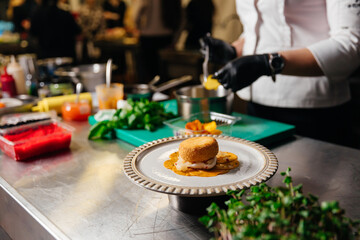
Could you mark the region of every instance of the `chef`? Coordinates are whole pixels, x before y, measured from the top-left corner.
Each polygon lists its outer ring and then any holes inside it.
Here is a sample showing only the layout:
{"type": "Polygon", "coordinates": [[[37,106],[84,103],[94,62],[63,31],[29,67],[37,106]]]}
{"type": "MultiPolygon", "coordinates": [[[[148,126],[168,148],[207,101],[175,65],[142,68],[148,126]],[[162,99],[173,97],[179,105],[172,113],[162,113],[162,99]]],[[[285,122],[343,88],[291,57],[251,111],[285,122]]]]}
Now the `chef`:
{"type": "Polygon", "coordinates": [[[237,11],[244,28],[242,35],[231,45],[221,40],[206,35],[203,39],[203,48],[209,47],[211,62],[225,65],[212,76],[226,88],[231,88],[241,98],[247,101],[248,114],[296,125],[297,134],[336,143],[348,145],[351,122],[349,106],[350,94],[348,79],[360,65],[360,0],[281,0],[277,1],[259,0],[236,0],[237,11]]]}

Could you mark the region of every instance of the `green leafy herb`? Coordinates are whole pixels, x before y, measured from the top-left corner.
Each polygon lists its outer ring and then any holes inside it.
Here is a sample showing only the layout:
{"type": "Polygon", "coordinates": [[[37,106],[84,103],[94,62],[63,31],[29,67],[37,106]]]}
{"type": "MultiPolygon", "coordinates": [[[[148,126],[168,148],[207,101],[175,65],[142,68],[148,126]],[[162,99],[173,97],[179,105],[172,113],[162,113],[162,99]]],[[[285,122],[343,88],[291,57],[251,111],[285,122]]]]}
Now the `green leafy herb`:
{"type": "Polygon", "coordinates": [[[306,197],[302,192],[302,185],[293,186],[291,177],[289,173],[292,169],[288,168],[286,172],[282,172],[281,175],[285,176],[283,181],[286,187],[270,187],[264,183],[250,188],[250,191],[229,191],[228,195],[233,196],[226,203],[228,209],[221,209],[216,203],[212,203],[207,209],[208,214],[200,218],[200,221],[215,235],[215,239],[319,239],[323,240],[334,239],[360,239],[359,235],[360,229],[360,221],[355,221],[344,216],[344,210],[340,208],[339,203],[335,201],[319,203],[317,197],[310,194],[306,197]]]}
{"type": "Polygon", "coordinates": [[[172,112],[166,112],[164,107],[162,103],[146,100],[148,99],[142,99],[138,101],[134,101],[131,99],[127,99],[128,106],[122,109],[118,109],[110,120],[102,121],[97,123],[91,127],[88,137],[90,140],[111,138],[114,137],[114,129],[145,129],[151,131],[157,130],[157,127],[161,126],[165,120],[176,117],[172,112]]]}

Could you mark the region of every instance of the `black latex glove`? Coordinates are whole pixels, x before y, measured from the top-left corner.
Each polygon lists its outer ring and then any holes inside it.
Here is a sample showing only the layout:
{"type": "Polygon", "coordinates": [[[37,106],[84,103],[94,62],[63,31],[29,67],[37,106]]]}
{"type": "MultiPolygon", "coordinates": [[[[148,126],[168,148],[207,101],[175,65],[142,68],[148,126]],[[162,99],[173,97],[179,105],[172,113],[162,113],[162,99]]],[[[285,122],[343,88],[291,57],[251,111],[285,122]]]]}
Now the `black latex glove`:
{"type": "Polygon", "coordinates": [[[248,86],[258,79],[261,76],[265,75],[269,76],[271,75],[271,71],[269,63],[269,57],[267,53],[262,55],[251,55],[238,58],[228,63],[222,68],[218,71],[214,73],[212,78],[216,79],[227,89],[231,88],[234,92],[248,86]]]}
{"type": "Polygon", "coordinates": [[[219,39],[212,38],[209,33],[207,35],[200,40],[201,49],[200,50],[203,54],[204,56],[205,52],[205,47],[209,45],[209,61],[213,63],[222,64],[222,65],[236,58],[236,52],[235,48],[228,43],[219,39]]]}

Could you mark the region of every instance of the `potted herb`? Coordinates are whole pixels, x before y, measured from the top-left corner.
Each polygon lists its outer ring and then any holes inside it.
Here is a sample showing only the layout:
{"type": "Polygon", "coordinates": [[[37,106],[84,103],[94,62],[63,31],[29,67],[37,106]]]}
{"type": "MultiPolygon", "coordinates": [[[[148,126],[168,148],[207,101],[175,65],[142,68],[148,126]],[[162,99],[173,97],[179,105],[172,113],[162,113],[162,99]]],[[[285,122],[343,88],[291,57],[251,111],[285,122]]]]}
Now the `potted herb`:
{"type": "Polygon", "coordinates": [[[217,204],[213,203],[207,208],[208,214],[199,219],[210,231],[214,233],[215,239],[325,239],[359,239],[360,221],[355,221],[344,216],[344,211],[336,201],[319,203],[318,198],[310,194],[306,197],[302,192],[302,185],[293,186],[291,177],[289,173],[292,169],[288,168],[286,172],[281,173],[284,178],[285,187],[276,187],[272,188],[264,183],[250,188],[250,191],[229,191],[228,194],[232,196],[226,203],[228,209],[221,209],[217,204]]]}

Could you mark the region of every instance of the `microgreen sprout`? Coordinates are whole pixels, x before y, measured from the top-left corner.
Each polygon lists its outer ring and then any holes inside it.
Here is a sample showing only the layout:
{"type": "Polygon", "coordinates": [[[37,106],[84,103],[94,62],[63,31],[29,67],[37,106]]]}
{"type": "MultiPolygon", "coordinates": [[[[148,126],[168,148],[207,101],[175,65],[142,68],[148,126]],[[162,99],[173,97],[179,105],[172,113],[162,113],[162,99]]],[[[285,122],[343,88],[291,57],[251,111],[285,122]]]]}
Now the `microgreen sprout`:
{"type": "Polygon", "coordinates": [[[291,170],[289,167],[286,171],[281,173],[285,187],[271,187],[263,183],[252,187],[248,190],[234,191],[227,192],[231,197],[226,203],[227,209],[221,209],[216,203],[212,203],[207,209],[207,214],[199,219],[210,231],[214,233],[214,239],[319,239],[323,240],[334,239],[360,239],[359,235],[360,229],[360,221],[356,221],[346,217],[343,209],[341,209],[337,201],[323,202],[319,203],[318,198],[310,193],[306,197],[302,192],[302,185],[293,186],[292,179],[290,175],[291,170]]]}

